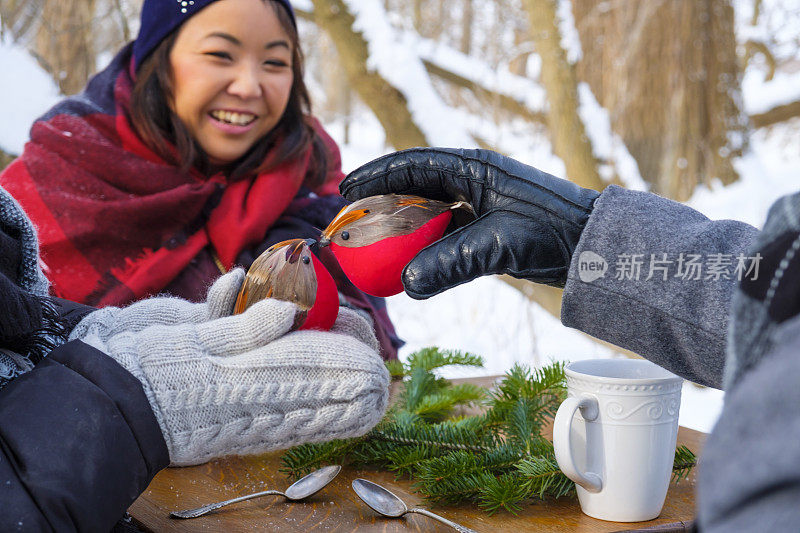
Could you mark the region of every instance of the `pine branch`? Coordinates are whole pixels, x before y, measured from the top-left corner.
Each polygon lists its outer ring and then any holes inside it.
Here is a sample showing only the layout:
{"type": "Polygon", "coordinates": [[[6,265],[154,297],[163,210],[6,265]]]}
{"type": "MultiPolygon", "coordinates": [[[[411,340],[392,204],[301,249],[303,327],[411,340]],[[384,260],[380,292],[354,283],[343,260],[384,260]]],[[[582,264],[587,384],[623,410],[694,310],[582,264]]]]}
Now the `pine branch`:
{"type": "MultiPolygon", "coordinates": [[[[391,413],[385,418],[385,423],[381,426],[392,425],[396,425],[402,427],[408,427],[423,423],[422,419],[415,413],[403,409],[399,409],[391,413]]],[[[381,429],[379,427],[375,429],[381,429]]]]}
{"type": "Polygon", "coordinates": [[[401,475],[406,474],[410,476],[415,472],[421,462],[428,460],[435,456],[436,450],[424,445],[418,445],[414,446],[402,446],[396,447],[386,455],[389,463],[389,468],[401,475]]]}
{"type": "Polygon", "coordinates": [[[687,478],[692,468],[696,466],[697,462],[697,457],[690,449],[683,445],[681,445],[676,449],[673,467],[672,480],[674,483],[678,483],[683,479],[687,478]]]}
{"type": "Polygon", "coordinates": [[[282,465],[279,471],[291,478],[296,479],[320,467],[324,464],[341,464],[345,462],[344,458],[368,436],[344,440],[337,440],[321,443],[304,444],[287,450],[281,459],[282,465]]]}
{"type": "Polygon", "coordinates": [[[398,450],[408,450],[413,449],[413,446],[398,446],[393,443],[373,438],[371,438],[359,446],[353,448],[348,457],[351,463],[359,465],[370,465],[391,470],[392,463],[389,457],[392,453],[398,450]]]}
{"type": "Polygon", "coordinates": [[[429,480],[425,482],[417,480],[413,487],[422,493],[428,501],[434,504],[441,504],[445,505],[458,504],[468,500],[474,500],[478,495],[489,479],[495,477],[487,472],[476,472],[457,476],[435,480],[429,480]]]}
{"type": "MultiPolygon", "coordinates": [[[[434,374],[433,369],[450,364],[481,364],[481,359],[474,355],[428,348],[410,356],[407,364],[387,363],[392,375],[405,377],[399,402],[394,404],[379,425],[361,438],[300,446],[290,450],[284,455],[282,471],[297,477],[322,465],[335,462],[370,465],[393,471],[399,476],[408,475],[415,483],[415,488],[434,503],[459,503],[470,499],[491,514],[503,509],[512,513],[518,512],[522,501],[532,498],[559,497],[574,493],[574,484],[558,468],[552,443],[541,435],[543,424],[553,417],[565,394],[564,364],[559,362],[534,371],[517,364],[507,373],[495,392],[487,396],[484,390],[470,384],[456,386],[434,374]],[[483,401],[488,409],[484,414],[450,419],[454,406],[483,401]]],[[[685,478],[696,463],[696,456],[682,445],[676,450],[673,481],[685,478]]]]}
{"type": "Polygon", "coordinates": [[[417,474],[422,481],[434,481],[462,475],[489,471],[493,472],[510,469],[521,459],[516,449],[506,446],[501,446],[496,449],[485,451],[479,454],[461,450],[449,452],[445,455],[420,462],[417,469],[417,474]]]}
{"type": "Polygon", "coordinates": [[[424,419],[433,420],[440,420],[447,416],[457,405],[462,405],[477,402],[486,398],[486,390],[473,384],[465,383],[446,388],[437,393],[428,395],[422,398],[413,409],[413,412],[424,419]]]}
{"type": "Polygon", "coordinates": [[[544,417],[541,411],[540,406],[536,401],[525,398],[519,398],[507,414],[507,418],[501,427],[508,441],[513,445],[521,450],[524,455],[530,455],[534,446],[534,440],[540,438],[540,432],[544,417]]]}
{"type": "Polygon", "coordinates": [[[428,446],[444,450],[464,450],[478,452],[493,449],[497,444],[496,438],[477,435],[472,431],[447,422],[429,426],[422,424],[405,427],[396,425],[390,425],[380,430],[372,431],[371,436],[384,441],[394,442],[399,444],[428,446]]]}
{"type": "Polygon", "coordinates": [[[442,378],[438,378],[432,373],[421,367],[416,367],[410,370],[410,379],[405,384],[404,389],[400,396],[403,407],[413,413],[426,396],[434,395],[438,393],[447,386],[447,381],[442,378]]]}
{"type": "Polygon", "coordinates": [[[389,372],[392,379],[402,378],[406,375],[406,371],[403,363],[398,360],[390,360],[385,362],[385,366],[389,372]]]}
{"type": "Polygon", "coordinates": [[[429,347],[418,351],[410,355],[406,364],[407,370],[412,370],[416,368],[421,368],[427,371],[446,366],[457,365],[461,365],[481,367],[484,363],[483,358],[477,355],[456,350],[443,350],[436,347],[429,347]]]}
{"type": "Polygon", "coordinates": [[[523,479],[525,488],[529,497],[537,497],[541,499],[547,496],[556,498],[571,494],[574,490],[574,483],[561,472],[553,453],[525,458],[517,464],[517,468],[523,479]]]}
{"type": "Polygon", "coordinates": [[[553,417],[566,393],[564,369],[564,362],[558,362],[538,369],[533,372],[526,366],[515,364],[491,395],[487,417],[489,424],[502,424],[518,406],[521,400],[525,400],[531,414],[541,424],[545,418],[553,417]]]}
{"type": "Polygon", "coordinates": [[[515,515],[522,510],[520,503],[524,500],[528,498],[528,493],[518,474],[504,474],[497,477],[491,476],[487,476],[479,492],[479,506],[491,515],[501,509],[503,509],[515,515]]]}
{"type": "Polygon", "coordinates": [[[500,446],[500,448],[483,452],[478,454],[465,451],[453,451],[448,454],[419,462],[414,473],[418,481],[415,485],[428,500],[441,503],[448,502],[456,502],[469,498],[476,498],[480,493],[481,487],[489,475],[493,476],[511,471],[520,458],[517,452],[513,448],[500,446]],[[474,483],[480,481],[479,485],[474,483]]]}

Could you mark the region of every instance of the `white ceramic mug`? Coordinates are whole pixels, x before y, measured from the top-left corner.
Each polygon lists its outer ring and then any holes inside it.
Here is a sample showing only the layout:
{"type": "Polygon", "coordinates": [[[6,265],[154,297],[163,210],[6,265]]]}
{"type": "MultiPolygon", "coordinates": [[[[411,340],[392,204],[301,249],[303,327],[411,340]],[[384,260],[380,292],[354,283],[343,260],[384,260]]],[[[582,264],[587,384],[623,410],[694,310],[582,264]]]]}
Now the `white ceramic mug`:
{"type": "Polygon", "coordinates": [[[597,359],[570,363],[566,368],[568,397],[559,407],[554,423],[554,444],[556,458],[561,469],[575,483],[582,511],[592,517],[610,521],[629,522],[651,520],[660,515],[670,481],[676,446],[682,379],[649,361],[630,359],[597,359]]]}

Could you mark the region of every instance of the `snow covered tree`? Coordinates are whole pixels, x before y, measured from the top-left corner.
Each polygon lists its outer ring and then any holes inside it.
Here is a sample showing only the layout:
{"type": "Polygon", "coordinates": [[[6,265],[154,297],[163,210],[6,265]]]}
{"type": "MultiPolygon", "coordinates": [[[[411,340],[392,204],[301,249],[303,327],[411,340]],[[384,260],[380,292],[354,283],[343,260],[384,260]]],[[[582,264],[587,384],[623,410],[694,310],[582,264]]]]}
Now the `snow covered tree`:
{"type": "Polygon", "coordinates": [[[384,128],[389,143],[397,149],[428,145],[428,141],[412,117],[403,94],[389,83],[377,72],[367,67],[368,53],[368,46],[362,35],[353,27],[355,19],[342,0],[313,0],[315,22],[331,36],[336,46],[341,63],[349,79],[351,85],[364,103],[370,107],[384,128]]]}
{"type": "Polygon", "coordinates": [[[567,178],[581,186],[601,190],[605,185],[600,177],[590,139],[586,133],[586,127],[579,114],[578,82],[574,68],[567,56],[567,52],[562,45],[562,34],[557,13],[557,0],[524,0],[523,5],[527,13],[536,52],[541,57],[541,81],[547,92],[549,108],[547,115],[547,122],[554,152],[565,162],[567,178]]]}
{"type": "Polygon", "coordinates": [[[638,164],[642,177],[651,184],[653,191],[674,199],[687,200],[699,184],[709,185],[716,179],[727,185],[738,178],[731,159],[742,153],[747,141],[747,124],[741,108],[741,77],[737,61],[733,8],[728,0],[713,0],[650,2],[605,2],[598,0],[573,0],[573,11],[584,54],[578,65],[579,77],[589,83],[602,106],[609,110],[614,131],[620,135],[638,164]]]}

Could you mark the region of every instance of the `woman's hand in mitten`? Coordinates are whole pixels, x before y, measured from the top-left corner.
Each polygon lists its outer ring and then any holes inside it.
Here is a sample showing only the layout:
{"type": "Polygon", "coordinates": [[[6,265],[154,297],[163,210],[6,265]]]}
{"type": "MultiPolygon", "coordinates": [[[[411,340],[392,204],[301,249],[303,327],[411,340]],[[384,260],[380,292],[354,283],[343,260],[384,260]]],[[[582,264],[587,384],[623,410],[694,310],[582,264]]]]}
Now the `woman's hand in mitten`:
{"type": "Polygon", "coordinates": [[[336,324],[331,332],[313,331],[291,331],[297,311],[295,304],[266,298],[242,314],[193,323],[151,326],[137,331],[123,331],[106,339],[91,334],[81,339],[111,356],[141,381],[166,441],[172,465],[197,464],[223,455],[259,453],[303,443],[350,437],[365,433],[379,421],[387,407],[389,376],[364,325],[355,326],[349,313],[339,327],[349,331],[341,334],[336,324]]]}
{"type": "Polygon", "coordinates": [[[168,325],[186,323],[196,323],[226,316],[231,314],[240,288],[245,278],[244,269],[238,268],[218,278],[208,291],[205,303],[193,303],[180,298],[160,296],[136,302],[124,308],[106,307],[86,315],[71,332],[70,339],[82,339],[89,335],[95,335],[106,341],[112,336],[124,331],[137,332],[154,325],[168,325]]]}
{"type": "Polygon", "coordinates": [[[374,324],[370,315],[363,311],[358,311],[348,307],[340,306],[336,321],[330,331],[337,334],[348,335],[368,346],[378,353],[380,349],[380,345],[375,333],[374,324]]]}

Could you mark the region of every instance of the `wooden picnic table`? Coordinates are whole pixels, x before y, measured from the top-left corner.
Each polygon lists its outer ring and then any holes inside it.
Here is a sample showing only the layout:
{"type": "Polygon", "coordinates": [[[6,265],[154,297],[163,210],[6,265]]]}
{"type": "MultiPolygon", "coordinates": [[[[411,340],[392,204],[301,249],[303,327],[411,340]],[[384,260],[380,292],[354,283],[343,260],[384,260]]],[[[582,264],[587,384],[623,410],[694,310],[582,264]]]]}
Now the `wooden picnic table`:
{"type": "MultiPolygon", "coordinates": [[[[426,517],[412,514],[399,519],[389,519],[379,516],[357,497],[350,487],[351,480],[361,477],[382,485],[402,498],[408,506],[422,505],[447,518],[482,533],[507,531],[564,532],[611,532],[688,521],[694,516],[695,486],[695,471],[678,484],[671,484],[662,513],[656,520],[637,523],[617,523],[594,519],[582,513],[575,497],[535,501],[525,505],[517,516],[502,511],[490,516],[473,505],[429,507],[411,488],[411,484],[407,479],[395,480],[393,473],[371,469],[345,467],[330,485],[304,502],[288,502],[281,497],[269,496],[237,503],[198,518],[186,520],[170,519],[169,513],[264,490],[285,488],[292,482],[279,472],[281,452],[257,456],[225,458],[194,467],[168,468],[160,472],[129,510],[135,524],[146,531],[175,532],[217,531],[227,533],[243,531],[308,532],[421,532],[452,533],[453,530],[426,517]]],[[[681,427],[678,434],[678,444],[683,444],[699,455],[706,436],[702,433],[681,427]]],[[[452,381],[467,382],[490,387],[498,377],[485,377],[452,381]]]]}

